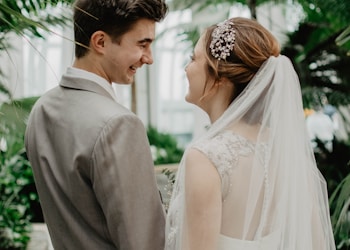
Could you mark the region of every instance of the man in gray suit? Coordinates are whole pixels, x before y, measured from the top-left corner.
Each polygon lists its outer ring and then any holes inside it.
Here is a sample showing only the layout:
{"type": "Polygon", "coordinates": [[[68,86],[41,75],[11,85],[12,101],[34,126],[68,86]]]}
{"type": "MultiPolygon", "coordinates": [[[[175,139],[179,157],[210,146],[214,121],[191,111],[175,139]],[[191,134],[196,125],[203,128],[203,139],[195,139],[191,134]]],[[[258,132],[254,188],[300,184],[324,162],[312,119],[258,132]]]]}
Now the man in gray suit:
{"type": "Polygon", "coordinates": [[[27,154],[33,168],[34,176],[46,223],[55,249],[84,250],[116,250],[159,250],[164,248],[164,213],[156,184],[152,159],[144,125],[134,114],[116,102],[115,95],[112,88],[112,83],[131,84],[137,69],[144,64],[153,64],[151,44],[155,37],[155,24],[165,17],[167,10],[164,0],[77,0],[74,6],[74,28],[76,47],[73,67],[69,67],[57,87],[42,96],[36,103],[29,117],[25,139],[27,154]]]}

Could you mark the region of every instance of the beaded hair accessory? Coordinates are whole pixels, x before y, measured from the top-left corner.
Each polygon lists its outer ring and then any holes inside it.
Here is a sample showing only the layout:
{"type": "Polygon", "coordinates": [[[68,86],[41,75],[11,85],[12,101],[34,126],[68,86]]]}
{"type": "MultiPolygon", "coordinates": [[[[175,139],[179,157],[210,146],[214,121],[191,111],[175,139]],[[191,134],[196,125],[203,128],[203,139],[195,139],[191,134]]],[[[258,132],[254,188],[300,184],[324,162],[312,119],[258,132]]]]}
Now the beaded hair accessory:
{"type": "Polygon", "coordinates": [[[234,23],[231,21],[227,20],[227,21],[217,24],[217,27],[213,30],[212,35],[212,40],[210,44],[211,53],[216,59],[221,60],[226,60],[226,58],[231,55],[230,54],[233,49],[235,41],[235,32],[237,32],[233,29],[234,23]]]}

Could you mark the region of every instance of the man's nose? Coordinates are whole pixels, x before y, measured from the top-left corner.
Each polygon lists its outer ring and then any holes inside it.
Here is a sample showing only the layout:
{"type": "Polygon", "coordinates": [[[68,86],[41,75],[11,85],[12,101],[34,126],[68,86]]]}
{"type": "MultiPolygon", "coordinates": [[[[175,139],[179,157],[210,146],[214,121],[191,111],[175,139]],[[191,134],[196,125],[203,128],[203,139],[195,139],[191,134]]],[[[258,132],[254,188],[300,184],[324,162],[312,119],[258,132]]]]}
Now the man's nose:
{"type": "Polygon", "coordinates": [[[188,67],[189,63],[188,62],[185,66],[184,71],[187,72],[188,67]]]}
{"type": "Polygon", "coordinates": [[[142,63],[147,64],[152,64],[153,62],[153,58],[151,50],[148,51],[143,54],[141,59],[142,63]]]}

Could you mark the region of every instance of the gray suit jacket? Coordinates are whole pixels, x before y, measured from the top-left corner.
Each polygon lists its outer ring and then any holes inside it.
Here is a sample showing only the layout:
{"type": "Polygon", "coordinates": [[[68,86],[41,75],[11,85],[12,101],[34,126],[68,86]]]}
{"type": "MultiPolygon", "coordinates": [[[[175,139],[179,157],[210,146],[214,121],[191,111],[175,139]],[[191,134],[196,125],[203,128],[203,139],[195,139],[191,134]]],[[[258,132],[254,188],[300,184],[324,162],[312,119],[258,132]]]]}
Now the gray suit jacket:
{"type": "Polygon", "coordinates": [[[144,125],[134,114],[117,103],[106,90],[95,83],[77,78],[63,76],[59,86],[42,96],[35,104],[29,118],[25,138],[25,143],[28,157],[32,165],[37,189],[54,248],[58,250],[106,250],[111,249],[134,250],[156,250],[164,248],[164,213],[156,183],[152,159],[144,125]]]}

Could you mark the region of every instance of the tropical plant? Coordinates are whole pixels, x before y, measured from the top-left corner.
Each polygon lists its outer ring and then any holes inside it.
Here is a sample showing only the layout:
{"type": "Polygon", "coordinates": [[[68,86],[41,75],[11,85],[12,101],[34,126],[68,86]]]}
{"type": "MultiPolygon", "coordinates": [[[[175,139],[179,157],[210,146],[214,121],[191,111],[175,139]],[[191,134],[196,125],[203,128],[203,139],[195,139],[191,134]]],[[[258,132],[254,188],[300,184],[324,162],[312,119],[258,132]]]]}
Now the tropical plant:
{"type": "MultiPolygon", "coordinates": [[[[0,3],[0,53],[8,53],[8,49],[12,49],[10,44],[9,37],[10,34],[14,33],[23,37],[31,36],[40,37],[44,37],[45,32],[51,32],[51,27],[54,25],[63,25],[67,23],[68,19],[66,15],[67,11],[59,11],[65,8],[64,7],[73,2],[73,0],[29,0],[31,1],[23,0],[2,0],[0,3]]],[[[0,69],[0,93],[4,94],[11,98],[12,94],[9,89],[7,84],[5,84],[4,72],[0,69]]]]}
{"type": "Polygon", "coordinates": [[[350,162],[348,154],[350,151],[350,142],[345,142],[334,139],[331,152],[320,139],[316,139],[317,147],[316,146],[315,156],[318,167],[325,178],[326,176],[328,193],[330,197],[329,200],[332,224],[333,225],[334,237],[337,245],[337,249],[346,250],[350,248],[350,210],[350,162]]]}
{"type": "Polygon", "coordinates": [[[36,192],[29,192],[27,187],[34,185],[34,181],[30,164],[26,157],[26,156],[23,144],[23,137],[9,131],[12,130],[8,128],[1,122],[0,133],[0,249],[25,249],[29,239],[29,234],[31,231],[31,225],[30,221],[32,217],[32,213],[30,209],[30,205],[32,201],[37,201],[38,199],[36,192]]]}
{"type": "MultiPolygon", "coordinates": [[[[350,248],[350,237],[349,239],[350,231],[350,214],[349,210],[350,206],[350,174],[348,174],[339,184],[336,189],[333,193],[330,198],[330,204],[333,210],[332,217],[331,216],[334,232],[335,240],[337,244],[337,249],[341,249],[346,250],[350,248]]],[[[347,167],[350,168],[350,162],[348,162],[347,167]]]]}
{"type": "Polygon", "coordinates": [[[180,146],[179,148],[176,138],[170,134],[166,133],[160,132],[155,128],[150,125],[147,130],[147,134],[149,142],[151,146],[151,150],[153,158],[154,164],[160,164],[179,163],[184,151],[180,146]]]}
{"type": "Polygon", "coordinates": [[[350,64],[350,58],[346,53],[350,48],[350,42],[345,39],[341,39],[344,35],[350,22],[350,18],[347,14],[350,10],[350,3],[347,1],[337,1],[336,5],[333,1],[322,1],[315,0],[307,2],[300,1],[306,16],[299,25],[298,29],[289,35],[289,41],[285,46],[283,51],[293,62],[298,72],[303,90],[304,107],[311,107],[317,105],[331,104],[337,107],[342,105],[346,105],[350,103],[350,78],[348,71],[350,64]],[[337,41],[341,40],[342,47],[338,46],[337,41]]]}
{"type": "MultiPolygon", "coordinates": [[[[336,39],[336,41],[335,39],[337,45],[339,46],[343,46],[348,43],[349,43],[350,39],[350,26],[348,26],[336,39]]],[[[350,55],[350,51],[348,48],[348,53],[346,54],[350,55]]]]}
{"type": "Polygon", "coordinates": [[[40,219],[42,215],[33,177],[31,166],[27,158],[24,146],[24,136],[26,120],[33,105],[38,97],[33,97],[20,100],[14,100],[9,103],[5,103],[0,106],[0,249],[25,249],[29,239],[29,235],[31,231],[31,221],[40,219]]]}

